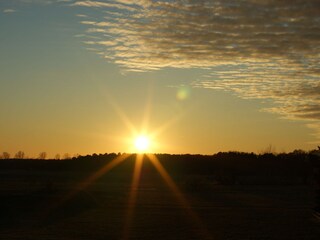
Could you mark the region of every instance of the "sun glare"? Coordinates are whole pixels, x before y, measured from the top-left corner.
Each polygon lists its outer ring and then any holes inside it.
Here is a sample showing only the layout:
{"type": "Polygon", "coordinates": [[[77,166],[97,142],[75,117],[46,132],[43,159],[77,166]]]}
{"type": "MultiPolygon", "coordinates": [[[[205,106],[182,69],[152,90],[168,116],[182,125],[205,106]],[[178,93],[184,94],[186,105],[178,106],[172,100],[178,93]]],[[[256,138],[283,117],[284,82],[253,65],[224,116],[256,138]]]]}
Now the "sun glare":
{"type": "Polygon", "coordinates": [[[150,145],[150,141],[148,137],[144,136],[139,136],[137,137],[136,138],[134,144],[137,151],[140,152],[144,152],[148,150],[150,145]]]}

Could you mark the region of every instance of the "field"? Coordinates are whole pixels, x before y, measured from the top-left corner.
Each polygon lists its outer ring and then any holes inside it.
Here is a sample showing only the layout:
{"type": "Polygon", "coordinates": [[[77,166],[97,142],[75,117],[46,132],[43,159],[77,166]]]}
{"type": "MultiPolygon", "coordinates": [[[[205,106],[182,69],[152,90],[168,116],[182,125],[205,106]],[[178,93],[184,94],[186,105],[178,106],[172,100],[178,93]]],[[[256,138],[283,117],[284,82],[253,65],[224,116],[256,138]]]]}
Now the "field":
{"type": "Polygon", "coordinates": [[[61,171],[17,170],[13,169],[0,171],[1,180],[0,187],[0,239],[135,239],[238,239],[319,239],[320,233],[320,222],[313,215],[312,209],[314,205],[314,186],[305,184],[285,185],[223,185],[215,182],[207,175],[197,175],[173,174],[168,171],[173,178],[173,185],[163,180],[158,172],[144,168],[138,185],[132,186],[132,168],[124,167],[107,173],[85,188],[81,187],[77,184],[92,175],[92,172],[81,171],[77,172],[61,171]]]}

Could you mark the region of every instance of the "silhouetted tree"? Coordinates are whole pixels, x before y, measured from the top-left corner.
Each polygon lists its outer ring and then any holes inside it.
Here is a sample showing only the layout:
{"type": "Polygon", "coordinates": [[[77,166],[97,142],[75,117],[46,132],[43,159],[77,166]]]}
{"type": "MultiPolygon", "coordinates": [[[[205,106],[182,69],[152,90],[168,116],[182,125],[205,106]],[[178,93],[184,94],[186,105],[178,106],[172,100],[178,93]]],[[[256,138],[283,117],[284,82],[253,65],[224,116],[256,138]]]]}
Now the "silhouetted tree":
{"type": "Polygon", "coordinates": [[[9,159],[10,157],[10,153],[6,152],[3,152],[2,156],[4,160],[5,159],[9,159]]]}
{"type": "Polygon", "coordinates": [[[273,146],[271,145],[273,144],[269,144],[265,149],[261,151],[261,154],[275,154],[276,152],[276,148],[273,146]]]}
{"type": "Polygon", "coordinates": [[[63,159],[71,159],[70,154],[69,153],[65,153],[63,157],[63,159]]]}
{"type": "Polygon", "coordinates": [[[303,150],[299,149],[295,149],[292,153],[294,155],[304,155],[307,153],[303,150]]]}
{"type": "Polygon", "coordinates": [[[55,156],[55,160],[60,160],[60,154],[56,154],[55,156]]]}
{"type": "Polygon", "coordinates": [[[45,152],[40,152],[39,155],[39,159],[46,159],[47,153],[45,152]]]}
{"type": "Polygon", "coordinates": [[[26,154],[22,151],[18,151],[15,155],[15,158],[18,159],[23,159],[25,155],[26,154]]]}

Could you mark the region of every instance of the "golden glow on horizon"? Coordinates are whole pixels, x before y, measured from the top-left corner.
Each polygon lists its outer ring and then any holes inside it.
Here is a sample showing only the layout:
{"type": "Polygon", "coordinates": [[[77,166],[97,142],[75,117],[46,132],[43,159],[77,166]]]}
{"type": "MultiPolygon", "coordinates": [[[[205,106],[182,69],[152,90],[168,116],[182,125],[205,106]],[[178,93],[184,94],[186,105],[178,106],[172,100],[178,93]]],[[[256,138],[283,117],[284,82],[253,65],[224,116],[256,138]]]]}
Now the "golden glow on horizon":
{"type": "Polygon", "coordinates": [[[127,132],[124,134],[113,136],[103,136],[110,141],[117,141],[119,146],[122,145],[125,152],[136,153],[166,152],[171,151],[176,151],[172,145],[168,146],[163,138],[167,134],[164,134],[168,128],[175,124],[183,117],[186,112],[177,113],[171,118],[166,121],[162,122],[162,124],[156,127],[150,127],[150,123],[152,114],[153,98],[153,86],[151,82],[147,93],[146,105],[143,114],[139,113],[142,117],[140,125],[133,123],[130,118],[127,114],[116,101],[109,92],[105,89],[106,100],[110,105],[113,109],[120,120],[124,125],[129,132],[127,132]]]}

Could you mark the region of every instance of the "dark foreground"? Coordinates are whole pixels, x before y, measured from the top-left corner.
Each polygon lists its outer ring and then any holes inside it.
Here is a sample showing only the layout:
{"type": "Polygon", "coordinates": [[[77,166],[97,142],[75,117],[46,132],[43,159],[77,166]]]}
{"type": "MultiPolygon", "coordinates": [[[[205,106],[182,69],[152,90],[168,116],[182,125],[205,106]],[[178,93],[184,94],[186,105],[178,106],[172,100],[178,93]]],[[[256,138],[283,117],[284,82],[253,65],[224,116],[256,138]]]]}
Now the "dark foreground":
{"type": "Polygon", "coordinates": [[[223,185],[213,181],[207,176],[197,175],[187,176],[181,175],[173,177],[174,186],[166,183],[157,172],[143,172],[138,186],[132,187],[132,172],[119,171],[115,169],[85,188],[81,188],[78,184],[82,179],[88,179],[86,174],[65,172],[2,171],[2,180],[0,184],[0,239],[87,239],[170,239],[174,240],[181,239],[282,239],[319,239],[320,233],[320,221],[313,216],[314,198],[315,187],[310,185],[223,185]]]}

